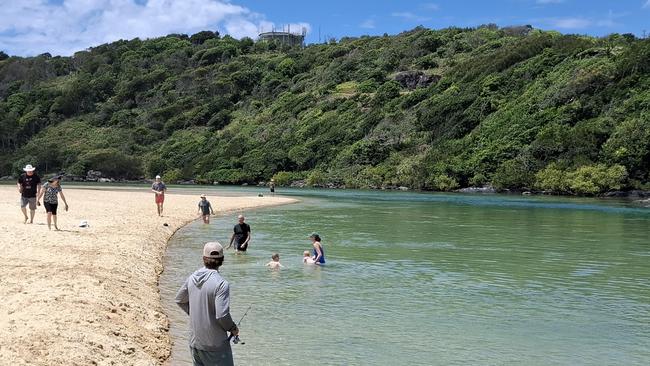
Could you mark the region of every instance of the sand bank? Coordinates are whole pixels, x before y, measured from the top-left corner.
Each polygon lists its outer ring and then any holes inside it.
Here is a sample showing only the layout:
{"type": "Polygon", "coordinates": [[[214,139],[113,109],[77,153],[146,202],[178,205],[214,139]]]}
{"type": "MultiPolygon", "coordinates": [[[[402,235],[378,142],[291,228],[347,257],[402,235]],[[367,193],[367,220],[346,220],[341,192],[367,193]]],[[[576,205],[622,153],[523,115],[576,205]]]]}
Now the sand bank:
{"type": "MultiPolygon", "coordinates": [[[[164,217],[157,217],[152,193],[146,192],[124,192],[65,188],[64,192],[70,206],[69,213],[59,209],[59,232],[48,231],[42,206],[37,211],[34,225],[24,224],[19,207],[19,197],[15,186],[0,186],[0,329],[0,365],[157,365],[163,363],[170,354],[168,321],[161,307],[157,283],[162,267],[162,259],[167,241],[178,228],[196,218],[198,197],[171,193],[166,197],[164,217]],[[88,220],[89,228],[77,227],[82,220],[88,220]]],[[[279,197],[208,197],[218,214],[226,211],[289,203],[295,200],[279,197]]]]}

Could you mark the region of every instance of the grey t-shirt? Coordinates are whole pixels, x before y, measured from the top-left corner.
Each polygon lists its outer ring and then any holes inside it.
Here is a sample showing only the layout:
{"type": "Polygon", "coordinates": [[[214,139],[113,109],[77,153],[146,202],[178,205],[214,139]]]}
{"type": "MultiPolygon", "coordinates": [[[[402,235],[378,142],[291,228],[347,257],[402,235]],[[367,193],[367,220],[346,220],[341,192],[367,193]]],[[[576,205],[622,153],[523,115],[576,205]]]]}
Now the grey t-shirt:
{"type": "Polygon", "coordinates": [[[228,332],[236,326],[230,315],[229,283],[223,278],[217,270],[202,268],[192,274],[185,282],[177,293],[175,301],[190,317],[190,346],[197,349],[207,351],[218,351],[228,344],[228,332]]]}
{"type": "Polygon", "coordinates": [[[198,206],[202,211],[202,214],[205,215],[209,215],[211,210],[211,205],[209,201],[201,199],[201,201],[199,201],[198,206]]]}

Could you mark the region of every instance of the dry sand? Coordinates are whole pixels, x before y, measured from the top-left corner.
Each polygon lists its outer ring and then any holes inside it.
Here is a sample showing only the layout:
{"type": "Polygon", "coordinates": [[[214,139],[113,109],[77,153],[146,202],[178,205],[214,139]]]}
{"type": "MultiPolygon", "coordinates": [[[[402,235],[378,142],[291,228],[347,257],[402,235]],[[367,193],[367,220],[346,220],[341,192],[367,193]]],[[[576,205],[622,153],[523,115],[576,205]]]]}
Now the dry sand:
{"type": "MultiPolygon", "coordinates": [[[[59,232],[48,231],[44,209],[38,208],[34,224],[24,224],[19,207],[19,195],[15,186],[0,186],[0,365],[156,365],[164,363],[171,350],[167,318],[162,309],[157,284],[167,241],[178,228],[196,218],[198,196],[169,193],[166,198],[164,217],[157,217],[153,194],[145,189],[141,192],[111,191],[66,188],[63,183],[64,193],[70,206],[68,213],[59,208],[59,232]],[[89,221],[90,228],[77,227],[82,220],[89,221]]],[[[289,203],[295,200],[279,197],[208,197],[218,214],[233,210],[289,203]]]]}

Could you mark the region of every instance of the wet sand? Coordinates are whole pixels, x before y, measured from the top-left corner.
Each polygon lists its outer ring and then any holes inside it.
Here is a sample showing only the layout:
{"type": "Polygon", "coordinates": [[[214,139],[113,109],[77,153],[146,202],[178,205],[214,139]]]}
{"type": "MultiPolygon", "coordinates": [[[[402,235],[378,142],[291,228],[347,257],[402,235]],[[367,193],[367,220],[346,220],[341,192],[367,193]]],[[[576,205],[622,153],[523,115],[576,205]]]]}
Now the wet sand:
{"type": "MultiPolygon", "coordinates": [[[[43,206],[38,207],[34,224],[23,224],[23,217],[19,207],[19,195],[15,186],[0,186],[0,322],[0,363],[14,365],[156,365],[166,362],[171,350],[167,318],[162,309],[157,283],[162,267],[162,260],[167,241],[177,229],[197,217],[198,196],[169,193],[166,198],[164,217],[157,217],[153,194],[145,189],[141,192],[127,192],[65,188],[64,192],[71,209],[66,213],[60,203],[58,218],[60,231],[49,231],[43,206]],[[90,228],[77,227],[82,220],[88,220],[90,228]]],[[[217,214],[235,210],[290,203],[296,200],[280,197],[213,197],[208,197],[217,214]]]]}

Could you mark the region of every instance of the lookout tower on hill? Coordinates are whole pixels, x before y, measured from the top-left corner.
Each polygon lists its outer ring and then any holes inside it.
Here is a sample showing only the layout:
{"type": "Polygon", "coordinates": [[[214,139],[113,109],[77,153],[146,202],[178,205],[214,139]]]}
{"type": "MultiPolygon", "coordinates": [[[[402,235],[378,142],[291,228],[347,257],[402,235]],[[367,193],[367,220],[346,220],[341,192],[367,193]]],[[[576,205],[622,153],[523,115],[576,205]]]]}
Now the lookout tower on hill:
{"type": "Polygon", "coordinates": [[[306,34],[306,29],[307,28],[303,27],[300,33],[292,33],[290,27],[291,26],[287,26],[286,31],[285,31],[284,27],[282,31],[277,31],[273,29],[269,32],[261,32],[258,37],[258,41],[274,41],[284,45],[295,46],[304,46],[304,41],[306,34]]]}

